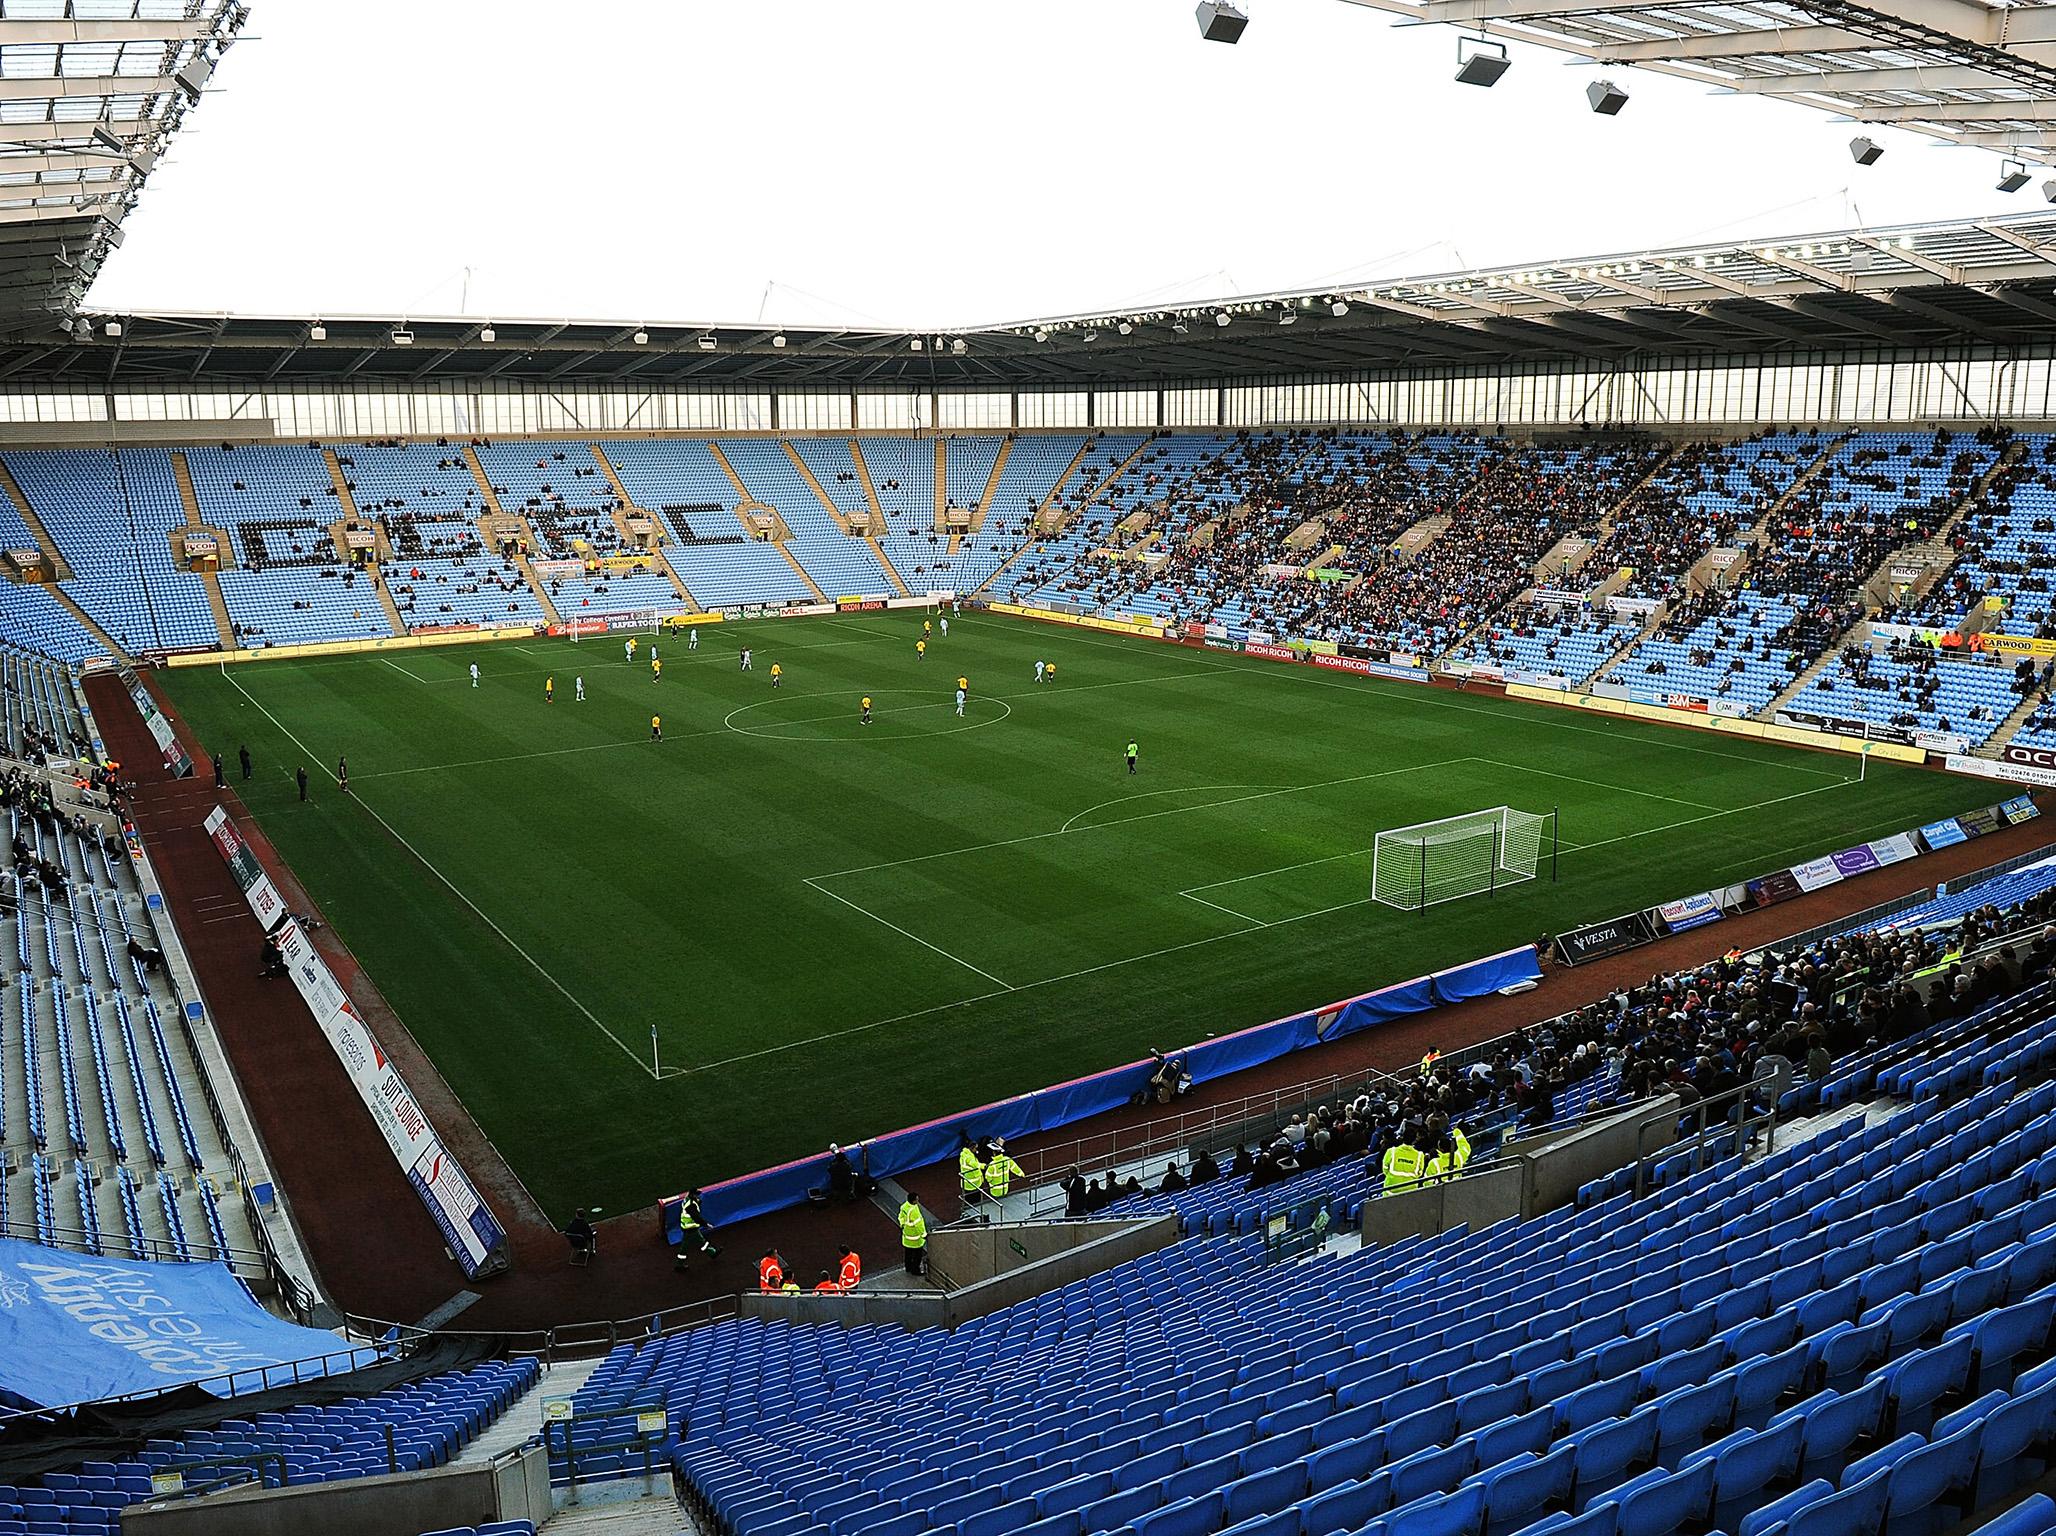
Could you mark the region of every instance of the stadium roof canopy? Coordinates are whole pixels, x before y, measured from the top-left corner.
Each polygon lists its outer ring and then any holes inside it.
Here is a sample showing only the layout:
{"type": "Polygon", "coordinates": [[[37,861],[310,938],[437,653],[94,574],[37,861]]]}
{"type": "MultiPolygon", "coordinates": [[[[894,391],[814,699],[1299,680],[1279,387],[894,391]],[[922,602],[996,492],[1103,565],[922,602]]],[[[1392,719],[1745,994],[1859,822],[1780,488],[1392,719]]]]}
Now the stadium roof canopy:
{"type": "Polygon", "coordinates": [[[2056,164],[2056,3],[2040,0],[1999,6],[1980,0],[1804,0],[1726,0],[1712,5],[1629,0],[1349,0],[1421,23],[1449,24],[1498,39],[1533,43],[1600,63],[1653,70],[1735,92],[1791,100],[1868,124],[1885,124],[1950,142],[1986,148],[2027,160],[2056,164]]]}
{"type": "Polygon", "coordinates": [[[132,314],[89,315],[90,337],[58,331],[0,346],[0,386],[122,389],[523,383],[764,389],[818,386],[973,389],[1060,388],[1559,361],[1857,351],[2056,349],[2056,210],[2038,214],[1541,261],[1519,266],[1436,273],[1364,287],[1238,298],[1161,310],[1080,315],[946,332],[597,321],[132,314]]]}
{"type": "Polygon", "coordinates": [[[110,247],[121,242],[121,224],[191,105],[197,101],[216,60],[241,28],[247,12],[236,0],[0,0],[0,334],[10,335],[56,325],[78,304],[110,247]]]}

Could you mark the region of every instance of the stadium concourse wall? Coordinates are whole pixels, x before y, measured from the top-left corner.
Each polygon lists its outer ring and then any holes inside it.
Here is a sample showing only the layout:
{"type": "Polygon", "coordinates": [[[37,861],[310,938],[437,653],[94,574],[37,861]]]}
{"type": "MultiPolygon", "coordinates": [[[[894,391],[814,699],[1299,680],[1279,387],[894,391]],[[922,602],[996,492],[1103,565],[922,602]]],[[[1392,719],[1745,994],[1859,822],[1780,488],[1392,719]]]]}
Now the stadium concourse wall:
{"type": "MultiPolygon", "coordinates": [[[[1195,1083],[1206,1082],[1398,1019],[1540,979],[1536,947],[1527,945],[1173,1051],[1195,1083]]],[[[955,1157],[961,1138],[1018,1137],[1057,1129],[1129,1104],[1145,1092],[1156,1063],[1145,1059],[884,1135],[864,1143],[871,1177],[889,1177],[955,1157]]],[[[701,1192],[706,1218],[717,1226],[796,1206],[827,1183],[830,1158],[824,1153],[709,1186],[701,1192]]],[[[679,1197],[660,1202],[667,1232],[679,1197]]]]}

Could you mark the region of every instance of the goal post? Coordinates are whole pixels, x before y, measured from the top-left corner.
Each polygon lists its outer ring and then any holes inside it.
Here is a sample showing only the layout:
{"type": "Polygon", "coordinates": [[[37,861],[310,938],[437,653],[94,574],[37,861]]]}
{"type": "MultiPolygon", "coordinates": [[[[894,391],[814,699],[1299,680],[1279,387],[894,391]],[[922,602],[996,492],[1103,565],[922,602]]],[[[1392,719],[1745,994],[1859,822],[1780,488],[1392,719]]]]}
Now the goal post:
{"type": "Polygon", "coordinates": [[[1415,910],[1462,897],[1494,894],[1499,888],[1536,879],[1546,865],[1548,878],[1555,879],[1558,849],[1556,812],[1534,813],[1501,806],[1379,832],[1374,846],[1373,901],[1405,910],[1415,910]]]}

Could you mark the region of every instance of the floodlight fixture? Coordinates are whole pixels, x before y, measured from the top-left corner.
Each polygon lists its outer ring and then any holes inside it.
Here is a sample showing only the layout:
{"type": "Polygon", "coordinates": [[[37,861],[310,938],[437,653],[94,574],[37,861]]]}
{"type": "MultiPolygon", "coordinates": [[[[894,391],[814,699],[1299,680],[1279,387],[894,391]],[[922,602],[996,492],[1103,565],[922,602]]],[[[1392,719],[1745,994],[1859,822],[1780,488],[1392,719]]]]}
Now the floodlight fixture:
{"type": "Polygon", "coordinates": [[[909,350],[915,353],[919,353],[923,351],[923,340],[919,337],[911,337],[909,340],[909,350]]]}
{"type": "Polygon", "coordinates": [[[1049,339],[1051,334],[1047,328],[1038,328],[1034,333],[1034,339],[1039,343],[1046,343],[1049,339]]]}
{"type": "Polygon", "coordinates": [[[124,333],[124,326],[120,320],[111,319],[104,322],[103,328],[104,334],[110,338],[120,338],[124,333]]]}
{"type": "Polygon", "coordinates": [[[91,136],[93,145],[114,154],[126,154],[128,146],[122,138],[115,134],[105,122],[99,122],[94,125],[91,136]]]}
{"type": "Polygon", "coordinates": [[[1349,305],[1345,299],[1337,298],[1330,303],[1329,308],[1331,315],[1337,318],[1345,317],[1349,311],[1349,305]]]}
{"type": "Polygon", "coordinates": [[[1504,44],[1484,37],[1474,38],[1460,37],[1458,41],[1459,68],[1454,77],[1458,82],[1488,88],[1495,84],[1510,67],[1510,57],[1504,44]]]}
{"type": "Polygon", "coordinates": [[[649,337],[645,329],[638,328],[633,334],[632,339],[635,345],[640,346],[647,345],[649,337]]]}
{"type": "Polygon", "coordinates": [[[1132,334],[1133,326],[1130,321],[1124,319],[1117,325],[1117,330],[1120,335],[1125,336],[1132,334]]]}
{"type": "Polygon", "coordinates": [[[771,345],[776,349],[784,349],[787,345],[787,337],[782,333],[776,333],[771,338],[771,345]]]}
{"type": "Polygon", "coordinates": [[[317,320],[309,329],[309,341],[320,342],[327,340],[327,327],[317,320]]]}
{"type": "Polygon", "coordinates": [[[951,341],[950,348],[953,354],[959,356],[965,355],[968,349],[966,341],[959,336],[951,341]]]}
{"type": "Polygon", "coordinates": [[[1237,43],[1247,24],[1247,15],[1227,0],[1203,0],[1196,8],[1196,20],[1203,40],[1229,44],[1237,43]]]}
{"type": "Polygon", "coordinates": [[[2052,204],[2056,204],[2056,179],[2043,182],[2041,190],[2046,201],[2052,204]]]}
{"type": "Polygon", "coordinates": [[[2008,159],[2002,162],[2002,169],[2000,178],[1996,185],[1996,189],[2004,193],[2015,193],[2028,183],[2030,176],[2025,165],[2021,161],[2008,159]]]}
{"type": "Polygon", "coordinates": [[[1189,328],[1184,317],[1173,319],[1172,326],[1173,333],[1179,335],[1185,335],[1189,333],[1189,328]]]}
{"type": "Polygon", "coordinates": [[[1617,116],[1629,99],[1628,94],[1611,80],[1602,79],[1591,82],[1585,92],[1591,109],[1597,115],[1617,116]]]}
{"type": "Polygon", "coordinates": [[[1851,139],[1848,147],[1853,160],[1858,166],[1868,166],[1877,162],[1884,152],[1883,147],[1867,136],[1859,136],[1851,139]]]}
{"type": "Polygon", "coordinates": [[[1288,305],[1282,309],[1278,322],[1279,326],[1290,326],[1296,323],[1297,317],[1297,311],[1288,305]]]}
{"type": "Polygon", "coordinates": [[[1225,309],[1216,313],[1214,318],[1216,326],[1224,328],[1231,324],[1232,317],[1225,309]]]}
{"type": "Polygon", "coordinates": [[[481,328],[478,338],[480,342],[489,344],[496,340],[496,329],[489,323],[481,328]]]}
{"type": "Polygon", "coordinates": [[[204,53],[196,53],[194,57],[178,70],[174,77],[175,82],[188,98],[189,103],[196,105],[215,68],[215,61],[204,53]]]}
{"type": "Polygon", "coordinates": [[[390,335],[391,343],[396,346],[410,346],[414,343],[415,337],[411,331],[403,326],[395,328],[390,335]]]}

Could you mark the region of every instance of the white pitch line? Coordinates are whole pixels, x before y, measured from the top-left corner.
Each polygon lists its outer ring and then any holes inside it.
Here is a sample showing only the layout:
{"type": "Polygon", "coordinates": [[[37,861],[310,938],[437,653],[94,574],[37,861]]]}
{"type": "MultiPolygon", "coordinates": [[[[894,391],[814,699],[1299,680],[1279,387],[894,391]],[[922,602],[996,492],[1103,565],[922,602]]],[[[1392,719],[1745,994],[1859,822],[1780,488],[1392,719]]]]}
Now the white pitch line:
{"type": "Polygon", "coordinates": [[[1247,914],[1199,896],[1194,892],[1208,887],[1196,887],[1191,889],[1180,891],[1180,895],[1208,908],[1234,917],[1248,924],[1262,926],[1261,920],[1256,919],[1247,914]]]}
{"type": "Polygon", "coordinates": [[[1705,803],[1625,785],[1620,785],[1597,780],[1583,775],[1559,773],[1531,765],[1481,757],[1480,761],[1489,762],[1501,768],[1544,776],[1617,793],[1637,796],[1709,811],[1722,809],[1705,803]]]}
{"type": "Polygon", "coordinates": [[[382,656],[378,658],[387,666],[418,683],[426,683],[434,681],[449,681],[424,678],[403,667],[386,657],[382,656]]]}
{"type": "MultiPolygon", "coordinates": [[[[504,942],[646,1074],[653,1070],[638,1054],[611,1032],[599,1018],[476,904],[467,894],[428,860],[361,796],[353,794],[349,797],[504,942]]],[[[231,684],[308,757],[318,764],[320,760],[230,673],[231,684]]]]}
{"type": "Polygon", "coordinates": [[[936,954],[989,980],[1004,991],[1015,990],[1012,986],[984,969],[929,941],[855,902],[828,889],[809,876],[803,882],[818,892],[887,927],[936,954]]]}
{"type": "Polygon", "coordinates": [[[1117,797],[1087,808],[1075,814],[1058,829],[1059,833],[1071,831],[1077,822],[1099,810],[1137,800],[1171,795],[1203,793],[1216,790],[1259,790],[1284,788],[1290,786],[1271,786],[1244,784],[1226,784],[1222,785],[1204,785],[1148,791],[1140,794],[1117,797]]]}
{"type": "MultiPolygon", "coordinates": [[[[1091,832],[1129,825],[1141,821],[1220,808],[1251,801],[1460,764],[1473,759],[1465,757],[1407,766],[1301,785],[1262,790],[1196,806],[1176,807],[1089,825],[1076,831],[1091,832]]],[[[821,873],[809,880],[830,880],[851,875],[904,867],[913,864],[1067,835],[1071,835],[1064,827],[1000,840],[821,873]]]]}
{"type": "Polygon", "coordinates": [[[1277,874],[1360,856],[1373,852],[1374,848],[1362,848],[1333,854],[1191,887],[1181,890],[1178,894],[1199,899],[1192,893],[1264,878],[1277,874]]]}
{"type": "MultiPolygon", "coordinates": [[[[768,1047],[685,1069],[689,1072],[702,1072],[886,1027],[969,1006],[1011,993],[1020,993],[1227,940],[1242,937],[1367,904],[1372,899],[1367,897],[1266,922],[1252,920],[1254,926],[1197,939],[1014,986],[1004,991],[988,992],[768,1047]]],[[[1581,846],[1587,849],[1602,847],[1740,812],[1759,809],[1862,782],[1851,778],[1772,799],[1633,832],[1581,846]]]]}

